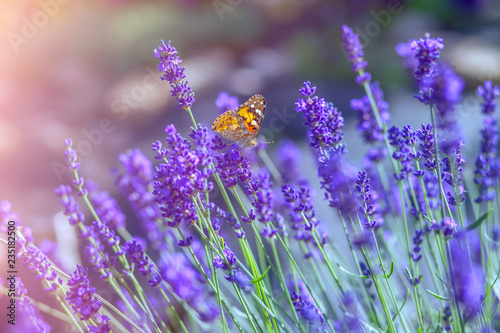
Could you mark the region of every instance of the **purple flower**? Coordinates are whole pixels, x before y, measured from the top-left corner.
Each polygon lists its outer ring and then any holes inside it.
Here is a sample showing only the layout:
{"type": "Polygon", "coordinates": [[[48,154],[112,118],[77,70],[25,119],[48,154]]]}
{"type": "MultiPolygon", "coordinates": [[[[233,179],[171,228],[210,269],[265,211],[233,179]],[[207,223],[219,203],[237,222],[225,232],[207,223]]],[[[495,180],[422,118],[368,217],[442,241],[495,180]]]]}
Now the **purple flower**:
{"type": "Polygon", "coordinates": [[[61,198],[61,203],[64,209],[63,214],[69,217],[70,225],[74,225],[85,221],[85,217],[83,213],[79,208],[79,204],[76,201],[74,195],[69,195],[72,191],[70,185],[60,185],[55,191],[56,195],[61,198]]]}
{"type": "MultiPolygon", "coordinates": [[[[245,238],[245,233],[241,225],[235,217],[226,211],[217,206],[212,202],[210,202],[209,206],[211,221],[212,219],[212,225],[216,230],[215,225],[219,228],[222,223],[227,223],[232,227],[236,234],[238,238],[245,238]]],[[[241,217],[241,221],[247,223],[251,223],[256,217],[253,209],[249,212],[249,217],[241,217]]]]}
{"type": "Polygon", "coordinates": [[[41,315],[37,307],[32,305],[29,298],[27,289],[19,277],[15,277],[15,283],[16,287],[15,292],[18,299],[20,312],[23,318],[29,318],[29,320],[24,320],[21,322],[30,328],[25,327],[25,331],[31,331],[31,329],[36,329],[36,332],[48,333],[51,332],[51,327],[45,321],[41,315]]]}
{"type": "Polygon", "coordinates": [[[5,233],[7,232],[8,224],[9,221],[15,221],[17,225],[21,224],[20,216],[11,210],[12,206],[10,202],[7,200],[2,200],[4,201],[0,201],[0,233],[5,233]]]}
{"type": "Polygon", "coordinates": [[[496,107],[495,98],[496,96],[500,95],[500,90],[498,85],[493,85],[491,81],[487,80],[489,81],[485,81],[483,86],[478,86],[476,94],[481,97],[485,101],[481,105],[481,110],[484,115],[490,115],[494,113],[496,107]]]}
{"type": "Polygon", "coordinates": [[[409,43],[416,59],[419,61],[415,69],[414,74],[418,81],[425,76],[434,76],[437,64],[437,60],[440,56],[441,51],[444,47],[443,38],[431,38],[429,33],[426,33],[424,38],[420,38],[419,40],[414,40],[409,43]]]}
{"type": "MultiPolygon", "coordinates": [[[[370,270],[367,265],[363,262],[360,262],[359,265],[360,266],[360,270],[363,276],[368,277],[362,280],[364,285],[367,289],[371,287],[373,283],[373,281],[371,277],[372,275],[370,270]]],[[[375,296],[376,295],[371,294],[370,293],[370,296],[373,300],[375,296]]]]}
{"type": "Polygon", "coordinates": [[[344,125],[344,120],[340,112],[339,113],[332,103],[327,103],[324,99],[317,96],[312,96],[317,87],[311,87],[308,80],[299,91],[305,99],[299,99],[296,103],[296,111],[302,113],[302,118],[305,120],[303,124],[307,127],[310,146],[316,149],[320,156],[325,155],[324,150],[330,148],[337,148],[342,140],[344,133],[340,130],[344,125]]]}
{"type": "Polygon", "coordinates": [[[446,237],[448,237],[452,235],[455,231],[457,225],[456,224],[453,220],[453,219],[449,217],[445,217],[438,225],[435,220],[431,227],[437,233],[442,233],[446,237]]]}
{"type": "MultiPolygon", "coordinates": [[[[120,237],[115,235],[115,231],[110,229],[109,226],[101,221],[97,220],[92,222],[94,229],[94,231],[98,233],[100,239],[107,243],[110,246],[119,246],[120,244],[120,237]]],[[[122,253],[118,253],[116,254],[120,254],[122,253]]]]}
{"type": "Polygon", "coordinates": [[[399,43],[396,47],[396,53],[402,58],[404,67],[409,70],[413,73],[417,67],[418,63],[419,63],[417,59],[415,57],[415,52],[416,51],[412,50],[411,41],[409,42],[403,43],[399,43]]]}
{"type": "Polygon", "coordinates": [[[453,69],[448,63],[437,62],[441,50],[444,46],[442,38],[432,39],[427,33],[425,38],[398,45],[396,52],[403,58],[405,66],[413,71],[419,88],[419,94],[415,95],[418,100],[426,105],[431,104],[435,105],[438,115],[437,124],[438,128],[443,129],[449,138],[445,137],[445,139],[453,141],[457,134],[458,128],[458,124],[453,116],[456,104],[460,101],[464,87],[464,81],[453,69]]]}
{"type": "Polygon", "coordinates": [[[73,145],[72,139],[65,139],[65,144],[67,148],[64,154],[65,155],[69,170],[71,171],[75,171],[79,169],[80,167],[80,163],[76,162],[77,160],[77,152],[76,150],[72,148],[72,143],[73,145]]]}
{"type": "Polygon", "coordinates": [[[185,76],[184,72],[186,68],[181,66],[182,60],[177,55],[177,51],[174,47],[170,45],[170,40],[166,45],[162,39],[160,46],[154,50],[154,56],[160,59],[160,63],[158,69],[164,73],[161,79],[169,82],[171,86],[171,90],[172,96],[175,96],[179,102],[179,108],[187,110],[191,107],[195,100],[194,97],[194,93],[191,87],[187,85],[188,81],[184,81],[185,76]]]}
{"type": "Polygon", "coordinates": [[[422,255],[420,252],[421,252],[421,248],[420,246],[423,241],[422,237],[425,233],[425,231],[421,229],[415,229],[415,235],[413,238],[413,247],[411,255],[413,262],[417,262],[421,259],[422,255]]]}
{"type": "Polygon", "coordinates": [[[119,158],[125,170],[122,174],[117,174],[116,183],[120,189],[122,194],[127,198],[138,219],[151,247],[157,250],[164,244],[164,234],[158,227],[161,217],[161,213],[153,195],[148,188],[153,185],[153,170],[151,161],[147,159],[139,149],[134,149],[120,155],[119,158]]]}
{"type": "Polygon", "coordinates": [[[465,161],[461,153],[461,149],[464,145],[460,142],[458,147],[451,156],[446,157],[443,159],[444,165],[442,172],[443,174],[443,181],[453,187],[454,193],[448,191],[446,194],[447,200],[450,205],[456,206],[462,204],[466,200],[465,193],[467,192],[463,184],[462,171],[463,173],[463,167],[462,165],[465,161]]]}
{"type": "MultiPolygon", "coordinates": [[[[316,211],[313,204],[314,191],[310,189],[310,187],[304,184],[297,190],[291,185],[284,185],[282,188],[282,193],[286,203],[284,205],[284,211],[288,213],[290,226],[295,232],[294,238],[305,243],[311,243],[316,247],[325,245],[327,240],[326,237],[326,233],[321,240],[321,244],[317,244],[312,235],[313,229],[318,227],[320,222],[316,216],[316,211]],[[305,222],[304,217],[307,221],[307,225],[305,222]]],[[[306,257],[310,257],[314,254],[311,252],[306,253],[306,257]]]]}
{"type": "Polygon", "coordinates": [[[239,270],[232,270],[229,274],[225,276],[225,279],[231,282],[232,282],[239,288],[246,293],[250,293],[252,292],[254,288],[253,284],[251,284],[250,279],[246,274],[239,270]]]}
{"type": "Polygon", "coordinates": [[[143,276],[148,276],[148,280],[150,285],[154,287],[159,285],[162,281],[161,277],[158,272],[155,272],[154,265],[149,262],[149,258],[144,252],[142,243],[138,238],[133,238],[125,243],[122,248],[122,251],[126,254],[129,259],[131,264],[134,264],[129,269],[132,273],[134,270],[134,268],[139,270],[143,276]]]}
{"type": "Polygon", "coordinates": [[[226,244],[224,250],[223,249],[224,256],[224,260],[219,256],[218,255],[214,257],[214,267],[219,268],[224,270],[228,270],[236,268],[236,256],[226,244]]]}
{"type": "Polygon", "coordinates": [[[433,132],[433,128],[432,124],[422,125],[421,129],[417,130],[417,135],[420,140],[420,145],[421,153],[425,160],[424,166],[431,172],[437,168],[437,162],[434,139],[435,140],[433,132]]]}
{"type": "Polygon", "coordinates": [[[342,303],[346,310],[343,322],[346,326],[348,332],[363,332],[361,320],[359,311],[357,305],[359,302],[352,293],[346,293],[342,295],[342,303]]]}
{"type": "Polygon", "coordinates": [[[354,169],[345,163],[347,162],[342,159],[342,153],[335,153],[320,161],[319,169],[318,171],[321,178],[321,188],[326,189],[325,198],[329,203],[330,206],[339,210],[343,214],[350,214],[356,211],[357,204],[351,193],[350,188],[355,178],[354,169]]]}
{"type": "MultiPolygon", "coordinates": [[[[138,238],[133,238],[127,242],[122,246],[123,251],[129,259],[132,264],[140,271],[143,276],[145,276],[151,272],[152,266],[149,262],[149,259],[144,252],[142,243],[138,238]]],[[[128,270],[133,271],[133,267],[130,267],[128,270]]]]}
{"type": "Polygon", "coordinates": [[[405,126],[402,131],[398,128],[393,126],[388,131],[388,141],[395,149],[391,157],[396,160],[400,166],[398,172],[394,173],[394,177],[398,182],[406,178],[413,173],[413,161],[418,159],[421,153],[413,154],[413,148],[416,143],[416,134],[411,126],[405,126]]]}
{"type": "Polygon", "coordinates": [[[287,282],[287,289],[290,294],[292,302],[296,311],[300,318],[304,320],[309,326],[313,332],[321,332],[326,321],[324,317],[323,312],[319,309],[314,300],[307,289],[305,285],[302,280],[296,281],[293,279],[289,279],[287,282]]]}
{"type": "Polygon", "coordinates": [[[252,171],[250,170],[250,166],[247,160],[244,158],[236,147],[236,145],[231,145],[225,152],[215,156],[215,167],[217,171],[225,186],[231,188],[236,186],[238,182],[245,183],[249,181],[252,177],[252,171]]]}
{"type": "Polygon", "coordinates": [[[372,190],[370,183],[370,179],[368,176],[366,171],[362,171],[364,172],[359,172],[356,181],[355,191],[359,194],[358,197],[361,202],[358,210],[364,217],[363,226],[368,229],[373,229],[379,226],[383,221],[383,220],[378,211],[377,195],[374,190],[372,190]]]}
{"type": "Polygon", "coordinates": [[[437,74],[434,79],[432,90],[436,92],[433,95],[436,108],[440,117],[439,116],[438,128],[454,130],[456,120],[452,117],[455,110],[455,106],[460,102],[465,85],[464,79],[456,73],[450,64],[441,62],[438,63],[437,74]]]}
{"type": "Polygon", "coordinates": [[[294,183],[298,182],[303,177],[303,173],[299,166],[301,158],[301,152],[298,146],[294,144],[292,140],[286,139],[282,139],[277,145],[276,159],[276,163],[285,183],[294,183]]]}
{"type": "Polygon", "coordinates": [[[93,321],[98,324],[96,325],[89,325],[89,332],[92,333],[110,333],[111,331],[111,327],[109,324],[110,318],[106,316],[97,314],[99,315],[94,316],[94,320],[93,321]]]}
{"type": "Polygon", "coordinates": [[[453,320],[453,316],[452,316],[449,304],[447,304],[444,309],[443,311],[443,315],[442,319],[444,327],[445,332],[451,332],[451,324],[453,320]]]}
{"type": "Polygon", "coordinates": [[[438,63],[435,76],[425,78],[419,82],[419,94],[414,96],[425,104],[433,104],[437,112],[436,126],[443,131],[440,144],[444,152],[447,152],[457,145],[460,140],[460,127],[455,116],[456,105],[460,102],[464,86],[464,80],[458,76],[450,65],[446,63],[438,63]]]}
{"type": "Polygon", "coordinates": [[[500,175],[500,160],[497,156],[497,151],[496,147],[499,141],[498,126],[497,121],[493,115],[495,108],[494,98],[499,92],[498,86],[492,86],[488,80],[483,86],[478,88],[477,94],[485,100],[481,105],[482,111],[486,115],[483,121],[483,128],[481,131],[482,137],[480,151],[475,161],[474,182],[479,185],[480,195],[475,201],[479,203],[486,201],[492,201],[495,197],[495,187],[497,186],[500,175]]]}
{"type": "Polygon", "coordinates": [[[105,223],[109,228],[114,229],[118,229],[125,228],[125,216],[121,209],[118,205],[115,199],[110,197],[109,192],[105,191],[98,191],[98,184],[87,180],[87,188],[89,192],[89,198],[97,214],[103,223],[105,223]]]}
{"type": "Polygon", "coordinates": [[[183,253],[168,252],[164,252],[158,264],[161,276],[171,287],[177,296],[186,301],[188,305],[194,309],[199,314],[203,321],[210,322],[214,320],[220,313],[215,309],[212,304],[212,297],[207,293],[205,281],[201,273],[198,269],[194,269],[189,260],[183,253]]]}
{"type": "Polygon", "coordinates": [[[349,27],[343,24],[342,29],[342,37],[344,46],[349,60],[352,64],[351,68],[352,72],[357,74],[356,81],[357,84],[362,85],[369,82],[371,79],[371,74],[364,71],[366,70],[367,63],[364,59],[363,46],[360,42],[358,35],[349,27]]]}
{"type": "Polygon", "coordinates": [[[41,252],[38,248],[31,243],[26,243],[18,242],[17,247],[18,252],[17,255],[28,268],[29,269],[37,273],[37,279],[43,279],[48,286],[45,290],[46,292],[51,293],[55,291],[63,282],[62,278],[60,278],[57,272],[53,267],[52,263],[46,255],[41,252]]]}
{"type": "Polygon", "coordinates": [[[461,246],[456,240],[450,243],[450,252],[451,260],[449,270],[450,270],[449,275],[451,279],[450,285],[452,289],[452,296],[463,306],[463,314],[466,320],[470,320],[480,313],[482,298],[484,294],[483,289],[483,282],[482,270],[480,266],[470,262],[467,249],[461,246]]]}
{"type": "MultiPolygon", "coordinates": [[[[110,268],[114,262],[115,256],[110,256],[109,253],[104,251],[104,246],[101,241],[100,232],[102,237],[106,237],[108,229],[103,225],[94,224],[86,228],[84,232],[81,233],[80,238],[87,240],[88,243],[85,248],[85,256],[92,266],[94,270],[100,273],[100,278],[107,281],[112,275],[110,268]]],[[[113,244],[118,242],[118,239],[113,237],[115,235],[110,233],[107,235],[112,237],[108,240],[113,244]]]]}
{"type": "MultiPolygon", "coordinates": [[[[378,141],[383,141],[383,128],[379,128],[376,120],[374,114],[369,98],[365,95],[362,99],[353,99],[350,104],[352,109],[356,112],[358,123],[357,128],[361,133],[365,141],[370,143],[378,141]]],[[[384,101],[384,97],[383,92],[378,82],[374,82],[369,84],[380,115],[381,121],[386,124],[390,121],[390,115],[388,111],[388,103],[384,101]]]]}
{"type": "Polygon", "coordinates": [[[220,114],[230,110],[235,110],[239,105],[238,98],[235,96],[229,96],[228,92],[223,91],[221,92],[220,92],[215,102],[216,106],[218,109],[220,114]]]}
{"type": "Polygon", "coordinates": [[[87,320],[95,316],[101,308],[101,302],[92,295],[96,292],[95,288],[90,286],[91,279],[87,277],[87,268],[83,268],[81,265],[77,265],[77,269],[70,275],[70,279],[68,281],[69,290],[66,298],[73,309],[79,316],[83,320],[87,320]]]}
{"type": "Polygon", "coordinates": [[[156,151],[156,158],[164,160],[156,168],[154,175],[154,189],[153,193],[160,208],[163,217],[167,218],[167,225],[174,228],[184,222],[188,225],[194,224],[198,219],[198,214],[195,206],[191,198],[199,193],[205,193],[213,190],[213,183],[207,180],[212,175],[212,171],[209,167],[211,160],[207,152],[207,147],[199,144],[208,143],[208,139],[205,138],[206,130],[202,127],[192,135],[197,143],[197,148],[195,151],[191,150],[191,145],[188,140],[182,137],[177,131],[174,125],[168,125],[165,130],[167,134],[166,141],[167,145],[164,149],[160,141],[153,144],[153,150],[156,151]]]}

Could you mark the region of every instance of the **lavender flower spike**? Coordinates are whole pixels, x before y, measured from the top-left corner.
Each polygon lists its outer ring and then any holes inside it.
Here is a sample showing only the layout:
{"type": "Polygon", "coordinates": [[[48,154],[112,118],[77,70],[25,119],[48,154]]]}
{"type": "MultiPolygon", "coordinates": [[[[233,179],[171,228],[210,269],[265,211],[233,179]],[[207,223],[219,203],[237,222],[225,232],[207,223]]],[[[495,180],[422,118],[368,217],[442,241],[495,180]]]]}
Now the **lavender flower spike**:
{"type": "Polygon", "coordinates": [[[160,59],[160,63],[158,69],[164,73],[161,79],[169,82],[172,88],[171,90],[172,96],[176,97],[179,102],[179,108],[187,110],[191,107],[195,100],[194,97],[194,93],[191,87],[187,85],[188,81],[184,81],[185,76],[184,72],[186,67],[180,66],[182,60],[177,55],[177,51],[174,47],[170,45],[171,41],[169,41],[166,45],[162,39],[160,47],[154,50],[154,56],[160,59]]]}
{"type": "Polygon", "coordinates": [[[429,33],[425,33],[425,38],[418,39],[420,40],[415,40],[410,43],[411,50],[415,52],[415,57],[418,61],[418,65],[415,69],[414,73],[418,81],[425,76],[434,76],[437,65],[436,61],[440,56],[440,52],[444,47],[443,38],[431,38],[429,33]]]}
{"type": "Polygon", "coordinates": [[[478,86],[476,94],[481,97],[482,97],[484,101],[481,105],[481,109],[483,114],[487,115],[491,115],[495,110],[496,104],[494,100],[496,96],[500,95],[500,90],[498,85],[493,85],[491,81],[487,80],[489,81],[485,81],[483,86],[478,86]]]}
{"type": "Polygon", "coordinates": [[[343,25],[342,28],[342,37],[346,53],[347,53],[348,59],[352,64],[351,70],[355,73],[358,74],[356,78],[356,84],[363,85],[371,80],[371,74],[364,71],[366,70],[367,63],[364,59],[363,46],[360,42],[359,37],[349,26],[343,25]]]}

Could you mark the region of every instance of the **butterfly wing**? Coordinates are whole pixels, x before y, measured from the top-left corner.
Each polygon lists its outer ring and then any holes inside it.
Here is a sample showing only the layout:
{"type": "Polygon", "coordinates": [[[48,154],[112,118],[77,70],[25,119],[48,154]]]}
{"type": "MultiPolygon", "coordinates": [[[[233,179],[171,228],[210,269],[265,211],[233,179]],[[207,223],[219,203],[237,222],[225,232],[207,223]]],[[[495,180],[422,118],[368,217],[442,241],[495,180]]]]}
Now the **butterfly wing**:
{"type": "Polygon", "coordinates": [[[257,145],[254,140],[260,129],[265,115],[266,107],[266,103],[264,97],[261,95],[254,95],[248,100],[233,111],[228,111],[217,117],[212,126],[213,130],[228,139],[235,142],[243,148],[247,148],[257,145]]]}

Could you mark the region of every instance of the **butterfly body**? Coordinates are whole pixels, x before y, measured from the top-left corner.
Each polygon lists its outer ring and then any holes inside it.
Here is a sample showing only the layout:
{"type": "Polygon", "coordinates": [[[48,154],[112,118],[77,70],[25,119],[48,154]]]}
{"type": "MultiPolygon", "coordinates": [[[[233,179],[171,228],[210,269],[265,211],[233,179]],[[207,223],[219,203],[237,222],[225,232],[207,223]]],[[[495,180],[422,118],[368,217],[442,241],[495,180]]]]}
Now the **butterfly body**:
{"type": "Polygon", "coordinates": [[[266,101],[262,95],[254,95],[248,100],[233,111],[227,111],[217,117],[212,126],[213,130],[225,138],[235,142],[238,145],[243,148],[248,148],[253,147],[257,144],[255,139],[261,127],[265,115],[266,105],[266,101]]]}

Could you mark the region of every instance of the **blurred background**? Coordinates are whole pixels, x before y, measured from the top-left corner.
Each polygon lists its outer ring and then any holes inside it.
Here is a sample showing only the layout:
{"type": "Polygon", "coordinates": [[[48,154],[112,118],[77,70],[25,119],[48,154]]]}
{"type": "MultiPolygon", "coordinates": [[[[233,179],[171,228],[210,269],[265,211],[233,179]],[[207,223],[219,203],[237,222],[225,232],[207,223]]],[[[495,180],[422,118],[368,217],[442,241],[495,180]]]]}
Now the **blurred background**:
{"type": "MultiPolygon", "coordinates": [[[[187,113],[177,108],[176,101],[170,96],[168,83],[160,82],[153,51],[162,39],[173,42],[185,64],[187,79],[195,92],[193,112],[197,121],[209,126],[218,114],[214,102],[220,90],[238,96],[241,102],[258,92],[267,98],[268,111],[261,133],[267,141],[288,137],[300,144],[306,137],[294,105],[299,97],[298,90],[306,79],[318,86],[317,93],[335,104],[346,118],[346,141],[351,161],[358,166],[364,153],[349,103],[351,98],[361,98],[364,93],[354,82],[354,76],[341,48],[340,26],[347,24],[360,34],[369,64],[368,70],[384,89],[394,124],[399,125],[410,123],[415,126],[428,121],[428,112],[414,100],[415,87],[394,51],[396,44],[421,37],[427,32],[444,38],[446,46],[443,55],[466,81],[466,92],[459,110],[468,146],[473,150],[481,119],[474,91],[486,78],[500,83],[500,0],[397,1],[251,0],[120,1],[38,0],[0,1],[0,28],[2,32],[0,62],[0,200],[8,199],[25,224],[33,228],[36,240],[55,239],[54,222],[61,207],[53,191],[61,182],[69,183],[69,174],[64,171],[64,138],[72,138],[81,156],[82,174],[97,181],[102,189],[118,193],[109,169],[119,165],[118,155],[128,149],[138,147],[151,157],[151,142],[164,139],[164,127],[173,122],[181,133],[186,133],[191,124],[187,113]]],[[[312,178],[317,175],[310,161],[312,178]]]]}

